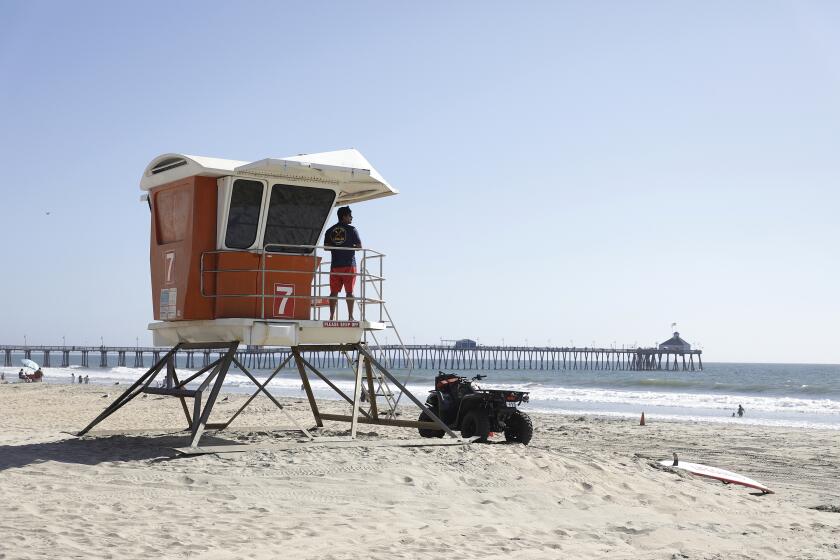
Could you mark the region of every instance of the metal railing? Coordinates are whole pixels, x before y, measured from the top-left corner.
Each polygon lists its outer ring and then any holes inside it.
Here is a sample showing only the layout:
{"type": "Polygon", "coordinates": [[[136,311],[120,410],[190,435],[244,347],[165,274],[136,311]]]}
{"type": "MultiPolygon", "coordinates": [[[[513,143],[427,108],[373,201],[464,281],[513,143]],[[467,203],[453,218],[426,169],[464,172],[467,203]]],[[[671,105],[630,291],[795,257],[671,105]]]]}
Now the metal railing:
{"type": "MultiPolygon", "coordinates": [[[[200,262],[200,293],[205,298],[247,298],[260,300],[260,319],[266,319],[266,300],[273,302],[277,295],[266,292],[267,275],[302,275],[311,276],[309,295],[283,294],[283,298],[309,301],[310,319],[321,320],[321,308],[325,303],[351,300],[359,307],[359,321],[369,320],[368,306],[378,307],[375,321],[385,322],[386,311],[383,296],[384,281],[383,268],[384,254],[368,248],[345,248],[320,245],[267,244],[260,250],[216,250],[202,252],[200,262]],[[227,273],[259,273],[260,293],[218,293],[219,276],[227,273]],[[238,254],[244,253],[259,255],[259,268],[224,268],[219,266],[217,257],[213,268],[206,267],[209,255],[238,254]],[[320,258],[319,251],[351,251],[361,254],[355,272],[330,272],[331,261],[320,258]],[[304,256],[313,258],[314,266],[311,270],[267,268],[266,263],[269,256],[304,256]],[[350,298],[345,295],[330,296],[330,275],[356,277],[360,295],[350,298]],[[215,293],[208,293],[206,278],[208,274],[214,275],[215,293]],[[368,297],[371,292],[377,297],[368,297]]],[[[336,317],[343,310],[336,309],[336,317]]],[[[283,319],[271,315],[270,319],[283,319]]]]}

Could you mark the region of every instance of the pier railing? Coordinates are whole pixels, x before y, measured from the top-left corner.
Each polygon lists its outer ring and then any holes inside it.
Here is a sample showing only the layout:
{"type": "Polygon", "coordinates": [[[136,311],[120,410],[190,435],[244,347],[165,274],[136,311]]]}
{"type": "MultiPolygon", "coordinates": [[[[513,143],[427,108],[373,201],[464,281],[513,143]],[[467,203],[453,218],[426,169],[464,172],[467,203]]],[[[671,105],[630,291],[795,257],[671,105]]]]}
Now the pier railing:
{"type": "MultiPolygon", "coordinates": [[[[552,371],[575,370],[608,371],[698,371],[703,369],[701,350],[679,351],[654,348],[629,348],[497,346],[477,346],[473,348],[459,348],[443,345],[380,345],[371,348],[375,358],[386,367],[397,369],[406,368],[436,370],[543,370],[552,371]]],[[[4,367],[14,367],[13,354],[30,359],[40,358],[42,367],[52,367],[52,357],[60,356],[59,367],[69,367],[71,355],[81,358],[74,361],[83,367],[90,367],[97,357],[99,367],[120,366],[145,367],[145,360],[149,357],[156,361],[167,352],[168,348],[128,346],[42,346],[2,345],[0,351],[4,355],[4,367]]],[[[247,367],[260,368],[274,368],[290,354],[289,348],[255,347],[244,347],[237,353],[239,361],[247,367]]],[[[302,353],[315,367],[330,368],[346,368],[346,356],[340,353],[307,352],[303,346],[302,353]]],[[[204,367],[219,356],[211,357],[212,351],[196,351],[184,350],[179,357],[186,368],[204,367]]]]}

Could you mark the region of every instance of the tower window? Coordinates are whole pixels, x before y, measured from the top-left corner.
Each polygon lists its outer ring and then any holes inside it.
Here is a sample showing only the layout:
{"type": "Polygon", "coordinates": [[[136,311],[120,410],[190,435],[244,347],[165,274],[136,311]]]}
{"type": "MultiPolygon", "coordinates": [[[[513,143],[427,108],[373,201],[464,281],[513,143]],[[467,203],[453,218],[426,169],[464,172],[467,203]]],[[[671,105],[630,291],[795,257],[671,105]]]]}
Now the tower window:
{"type": "Polygon", "coordinates": [[[256,239],[259,222],[264,187],[262,183],[258,181],[238,179],[234,182],[230,201],[225,238],[225,246],[234,249],[246,249],[251,247],[256,239]]]}
{"type": "MultiPolygon", "coordinates": [[[[274,184],[271,190],[264,237],[264,247],[273,244],[302,245],[315,246],[334,202],[336,195],[334,190],[281,184],[274,184]]],[[[313,249],[285,247],[267,247],[267,251],[289,253],[310,253],[313,249]]]]}

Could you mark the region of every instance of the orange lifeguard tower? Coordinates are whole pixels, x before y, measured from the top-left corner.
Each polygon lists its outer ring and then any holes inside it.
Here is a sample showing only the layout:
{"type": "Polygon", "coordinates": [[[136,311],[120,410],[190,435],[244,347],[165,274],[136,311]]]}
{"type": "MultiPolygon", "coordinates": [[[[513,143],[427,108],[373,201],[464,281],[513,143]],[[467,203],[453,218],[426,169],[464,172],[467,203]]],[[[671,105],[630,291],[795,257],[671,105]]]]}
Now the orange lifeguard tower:
{"type": "MultiPolygon", "coordinates": [[[[329,300],[328,270],[322,257],[326,248],[317,244],[335,206],[358,203],[398,193],[358,151],[352,149],[249,162],[169,153],[154,158],[144,171],[140,184],[151,212],[150,262],[154,322],[149,325],[156,346],[172,346],[171,350],[78,435],[82,435],[142,392],[179,397],[191,429],[191,447],[196,447],[205,428],[225,429],[249,402],[224,424],[208,424],[208,419],[229,368],[233,363],[258,386],[252,398],[263,392],[282,410],[282,406],[264,387],[293,358],[318,426],[325,420],[351,421],[351,437],[355,437],[357,422],[443,429],[452,437],[458,437],[374,359],[365,343],[366,334],[386,329],[387,314],[382,297],[382,254],[370,249],[346,249],[358,251],[358,321],[323,320],[320,314],[329,300]],[[291,354],[264,383],[259,381],[235,358],[239,344],[290,347],[291,354]],[[352,400],[300,355],[302,351],[342,352],[357,375],[352,400]],[[435,422],[396,421],[393,411],[382,417],[375,398],[389,382],[395,384],[435,422]],[[320,414],[306,373],[314,373],[354,406],[350,415],[320,414]],[[219,359],[183,380],[178,379],[174,355],[180,350],[218,351],[219,359]],[[359,402],[363,378],[368,379],[369,409],[363,409],[359,402]],[[165,381],[161,387],[150,386],[165,369],[165,381]],[[194,400],[192,412],[186,403],[187,397],[194,400]]],[[[309,439],[313,437],[306,429],[300,428],[309,439]]]]}

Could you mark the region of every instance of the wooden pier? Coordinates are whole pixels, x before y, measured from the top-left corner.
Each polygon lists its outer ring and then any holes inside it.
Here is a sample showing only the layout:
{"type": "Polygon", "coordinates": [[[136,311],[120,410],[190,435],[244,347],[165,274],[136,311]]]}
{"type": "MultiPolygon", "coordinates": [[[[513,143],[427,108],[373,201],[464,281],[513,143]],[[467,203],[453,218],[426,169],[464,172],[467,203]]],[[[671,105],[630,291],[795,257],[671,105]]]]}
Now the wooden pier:
{"type": "MultiPolygon", "coordinates": [[[[574,370],[609,371],[699,371],[703,369],[701,350],[678,351],[654,348],[537,347],[525,346],[477,346],[473,348],[459,348],[443,345],[385,345],[370,347],[374,355],[385,367],[397,369],[462,370],[546,370],[551,371],[574,370]]],[[[44,367],[69,367],[72,355],[80,357],[75,362],[84,367],[106,367],[113,366],[143,368],[149,358],[153,364],[170,349],[157,347],[101,346],[38,346],[2,345],[0,350],[3,354],[5,367],[14,367],[12,355],[19,354],[39,362],[44,367]]],[[[241,349],[237,354],[237,359],[248,368],[273,369],[290,355],[289,348],[258,347],[241,349]]],[[[204,367],[219,358],[218,352],[184,350],[179,353],[179,360],[187,369],[204,367]]],[[[346,368],[346,357],[340,353],[302,353],[312,364],[322,368],[346,368]]]]}

